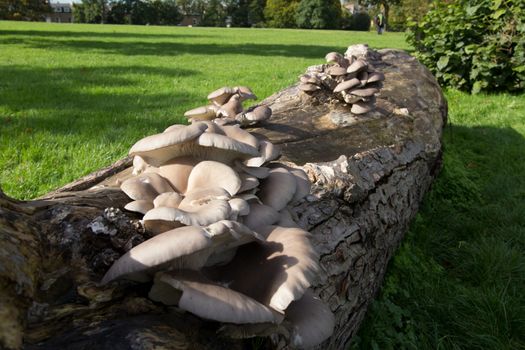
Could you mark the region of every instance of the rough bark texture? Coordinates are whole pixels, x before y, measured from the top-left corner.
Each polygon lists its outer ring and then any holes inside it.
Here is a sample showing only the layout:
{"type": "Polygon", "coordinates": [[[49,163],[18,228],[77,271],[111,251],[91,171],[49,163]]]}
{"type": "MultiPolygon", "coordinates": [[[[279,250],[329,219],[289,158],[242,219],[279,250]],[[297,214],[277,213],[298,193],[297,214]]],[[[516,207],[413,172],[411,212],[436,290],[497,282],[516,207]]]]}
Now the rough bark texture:
{"type": "MultiPolygon", "coordinates": [[[[273,109],[271,123],[251,131],[263,134],[282,147],[284,160],[303,166],[314,184],[312,194],[293,210],[300,225],[312,233],[314,244],[321,255],[322,272],[313,288],[329,305],[336,316],[335,334],[320,348],[342,349],[349,343],[365,314],[367,306],[381,285],[387,264],[441,165],[441,135],[446,116],[446,102],[432,75],[413,58],[401,51],[383,50],[368,57],[377,69],[385,73],[384,87],[378,97],[376,110],[358,118],[349,113],[348,108],[320,93],[312,97],[300,92],[294,85],[262,101],[273,109]]],[[[125,283],[100,287],[97,283],[114,260],[126,250],[144,240],[144,233],[135,215],[118,210],[129,200],[115,185],[115,177],[125,176],[131,160],[126,159],[105,170],[98,172],[34,201],[24,202],[13,200],[0,193],[0,345],[9,348],[48,349],[151,349],[159,346],[168,349],[233,349],[245,347],[247,343],[217,336],[219,325],[154,303],[147,298],[147,289],[125,283]]]]}

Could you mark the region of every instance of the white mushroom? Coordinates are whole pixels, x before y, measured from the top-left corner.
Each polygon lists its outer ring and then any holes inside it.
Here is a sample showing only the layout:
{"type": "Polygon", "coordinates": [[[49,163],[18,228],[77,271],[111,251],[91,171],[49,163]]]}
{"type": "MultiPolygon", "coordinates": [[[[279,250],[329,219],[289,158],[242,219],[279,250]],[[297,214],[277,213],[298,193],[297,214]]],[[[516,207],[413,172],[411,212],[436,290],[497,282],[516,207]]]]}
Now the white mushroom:
{"type": "Polygon", "coordinates": [[[238,113],[242,112],[243,108],[240,99],[239,95],[233,95],[226,103],[221,106],[217,112],[217,117],[234,118],[238,113]]]}
{"type": "Polygon", "coordinates": [[[229,100],[231,96],[235,94],[236,92],[235,90],[229,87],[224,87],[214,91],[207,96],[208,100],[219,106],[223,105],[225,103],[229,100]]]}
{"type": "Polygon", "coordinates": [[[292,345],[298,348],[311,348],[320,344],[332,335],[335,324],[335,319],[333,314],[329,308],[316,296],[308,289],[302,297],[302,298],[291,303],[286,310],[286,320],[292,324],[291,341],[292,345]]]}
{"type": "MultiPolygon", "coordinates": [[[[240,324],[248,324],[268,322],[276,322],[273,312],[267,307],[247,296],[212,282],[196,272],[192,271],[174,271],[167,273],[160,273],[155,280],[155,285],[162,283],[182,292],[182,294],[177,302],[179,308],[190,312],[203,318],[221,322],[240,324]]],[[[154,300],[162,302],[166,301],[173,302],[168,293],[160,291],[154,287],[150,293],[150,297],[154,300]]]]}
{"type": "Polygon", "coordinates": [[[125,205],[124,208],[125,209],[129,211],[136,212],[143,214],[150,210],[154,207],[154,205],[151,201],[147,200],[136,200],[131,202],[130,202],[125,205]]]}
{"type": "Polygon", "coordinates": [[[153,209],[153,207],[170,207],[177,208],[182,200],[183,199],[182,195],[176,192],[166,192],[159,194],[153,201],[153,206],[152,208],[148,209],[148,211],[152,209],[153,209]]]}
{"type": "Polygon", "coordinates": [[[133,177],[125,181],[121,185],[120,189],[133,200],[144,200],[153,201],[156,196],[160,193],[174,191],[166,179],[155,173],[146,173],[135,177],[133,177]]]}
{"type": "Polygon", "coordinates": [[[180,157],[174,158],[159,166],[155,171],[160,175],[166,179],[175,190],[180,193],[184,193],[187,189],[188,179],[191,172],[195,165],[200,161],[194,157],[188,156],[180,157]]]}
{"type": "Polygon", "coordinates": [[[214,161],[202,161],[193,168],[189,176],[188,181],[187,191],[191,192],[199,188],[209,187],[211,183],[215,187],[219,187],[223,188],[231,194],[229,195],[235,195],[241,187],[241,180],[235,171],[227,165],[214,161]]]}
{"type": "Polygon", "coordinates": [[[276,167],[278,168],[271,169],[268,177],[261,182],[260,189],[258,195],[262,202],[278,211],[282,209],[291,201],[295,194],[297,186],[295,178],[289,171],[282,167],[276,167]]]}
{"type": "Polygon", "coordinates": [[[192,120],[192,121],[205,120],[211,120],[215,118],[216,118],[216,114],[219,108],[215,105],[206,105],[208,106],[204,106],[189,110],[184,113],[185,117],[192,120]]]}

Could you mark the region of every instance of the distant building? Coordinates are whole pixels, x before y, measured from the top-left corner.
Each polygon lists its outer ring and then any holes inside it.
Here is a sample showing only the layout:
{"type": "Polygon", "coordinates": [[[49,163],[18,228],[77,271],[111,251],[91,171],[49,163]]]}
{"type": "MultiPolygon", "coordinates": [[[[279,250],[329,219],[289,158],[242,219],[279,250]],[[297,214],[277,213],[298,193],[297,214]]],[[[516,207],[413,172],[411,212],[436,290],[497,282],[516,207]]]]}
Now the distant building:
{"type": "Polygon", "coordinates": [[[72,3],[51,3],[50,5],[53,11],[53,12],[46,14],[46,22],[65,23],[69,23],[73,22],[72,9],[72,3]]]}
{"type": "Polygon", "coordinates": [[[202,17],[200,14],[191,14],[189,15],[184,15],[182,21],[178,24],[181,26],[197,26],[200,24],[202,17]]]}

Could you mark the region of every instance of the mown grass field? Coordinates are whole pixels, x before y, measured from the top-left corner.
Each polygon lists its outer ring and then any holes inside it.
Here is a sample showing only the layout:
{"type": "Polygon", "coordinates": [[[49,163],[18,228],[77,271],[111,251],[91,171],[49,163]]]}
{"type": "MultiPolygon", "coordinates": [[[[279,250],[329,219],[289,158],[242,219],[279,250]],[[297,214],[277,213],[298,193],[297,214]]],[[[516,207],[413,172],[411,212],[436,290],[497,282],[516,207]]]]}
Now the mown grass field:
{"type": "MultiPolygon", "coordinates": [[[[121,158],[135,141],[145,135],[161,131],[167,126],[182,121],[183,111],[205,103],[207,93],[222,85],[249,85],[261,99],[294,82],[306,66],[322,62],[327,51],[344,51],[349,44],[366,42],[374,48],[393,47],[409,49],[402,34],[387,33],[383,36],[367,33],[323,31],[114,26],[0,22],[0,184],[6,193],[17,198],[33,198],[121,158]]],[[[444,131],[445,155],[443,171],[425,200],[423,207],[390,267],[385,285],[352,347],[366,349],[525,349],[525,95],[472,96],[448,90],[450,126],[444,131]]]]}

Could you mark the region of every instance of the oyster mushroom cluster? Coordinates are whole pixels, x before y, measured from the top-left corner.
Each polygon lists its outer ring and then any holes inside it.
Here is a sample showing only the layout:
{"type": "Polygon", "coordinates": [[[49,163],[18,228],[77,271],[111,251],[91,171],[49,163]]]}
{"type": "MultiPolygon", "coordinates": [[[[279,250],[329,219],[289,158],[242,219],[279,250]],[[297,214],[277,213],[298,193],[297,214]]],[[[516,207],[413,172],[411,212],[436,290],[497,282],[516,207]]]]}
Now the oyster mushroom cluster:
{"type": "Polygon", "coordinates": [[[161,133],[143,138],[133,145],[129,153],[134,157],[133,176],[122,183],[121,188],[132,200],[125,209],[143,214],[144,227],[152,237],[128,251],[113,264],[102,279],[103,284],[122,279],[153,283],[149,295],[152,300],[185,310],[203,318],[224,323],[222,330],[227,334],[246,337],[279,333],[295,347],[304,348],[319,344],[331,335],[334,325],[334,317],[330,310],[308,289],[319,270],[318,256],[309,239],[310,234],[295,223],[288,207],[303,200],[309,194],[311,184],[303,170],[274,162],[281,154],[271,142],[257,137],[240,127],[239,107],[223,106],[242,99],[248,88],[223,88],[211,94],[211,101],[225,102],[217,110],[217,119],[191,112],[191,125],[173,125],[161,133]],[[220,111],[230,109],[235,112],[227,115],[220,111]],[[225,124],[223,118],[234,119],[225,124]]]}
{"type": "Polygon", "coordinates": [[[253,125],[263,121],[269,119],[271,115],[271,109],[265,105],[256,106],[245,111],[241,102],[250,99],[256,99],[256,96],[249,87],[240,86],[235,88],[227,87],[223,87],[209,94],[208,97],[210,104],[185,112],[184,116],[193,121],[219,119],[215,121],[221,125],[238,123],[243,126],[253,125]]]}
{"type": "Polygon", "coordinates": [[[357,57],[350,54],[343,55],[337,52],[330,52],[325,56],[327,63],[300,76],[300,80],[299,89],[309,94],[313,93],[319,90],[326,90],[332,93],[334,97],[351,105],[351,113],[358,115],[366,113],[370,111],[374,108],[375,96],[379,91],[382,86],[382,82],[385,78],[383,73],[376,71],[364,56],[357,57]]]}

